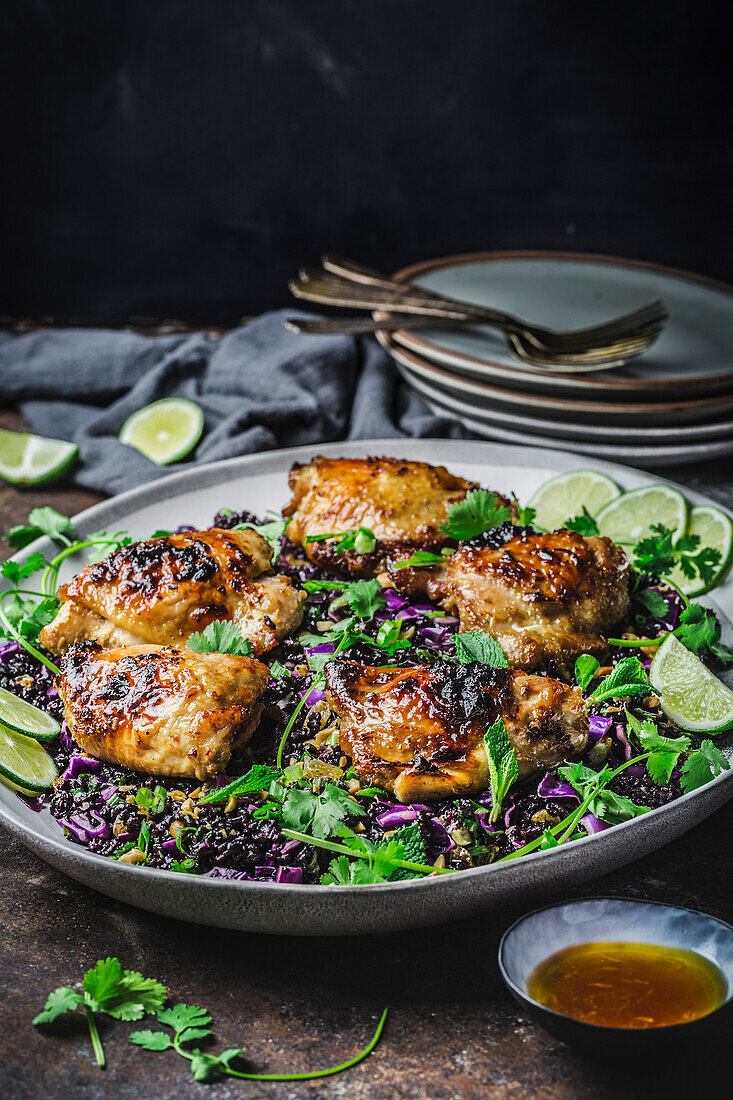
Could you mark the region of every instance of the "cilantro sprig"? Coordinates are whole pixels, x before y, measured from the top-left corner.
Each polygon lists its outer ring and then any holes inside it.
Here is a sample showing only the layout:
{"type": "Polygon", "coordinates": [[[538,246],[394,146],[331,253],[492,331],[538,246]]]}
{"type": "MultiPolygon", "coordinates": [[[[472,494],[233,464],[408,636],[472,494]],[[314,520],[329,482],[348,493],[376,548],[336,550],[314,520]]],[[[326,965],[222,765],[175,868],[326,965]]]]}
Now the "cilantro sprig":
{"type": "Polygon", "coordinates": [[[162,1009],[168,994],[166,987],[156,980],[143,977],[139,972],[122,968],[118,959],[109,957],[98,961],[83,977],[80,992],[70,986],[59,987],[49,994],[44,1009],[33,1020],[34,1025],[51,1024],[61,1016],[79,1010],[85,1013],[97,1065],[103,1069],[106,1061],[94,1014],[103,1013],[119,1020],[135,1021],[140,1019],[147,1013],[155,1013],[162,1009]]]}
{"type": "Polygon", "coordinates": [[[252,642],[248,639],[243,638],[239,627],[233,620],[211,622],[202,632],[190,635],[186,643],[186,647],[194,652],[227,654],[237,656],[252,657],[254,652],[252,642]]]}
{"type": "Polygon", "coordinates": [[[192,1076],[196,1081],[207,1082],[225,1076],[258,1081],[281,1081],[314,1080],[340,1073],[360,1063],[375,1049],[381,1037],[388,1015],[388,1008],[384,1009],[370,1042],[351,1059],[326,1069],[291,1073],[252,1073],[237,1069],[233,1063],[244,1058],[246,1048],[229,1048],[217,1054],[202,1050],[199,1044],[210,1042],[213,1037],[212,1018],[206,1009],[181,1002],[164,1008],[168,995],[166,987],[155,979],[144,978],[139,972],[122,968],[118,959],[109,957],[98,961],[85,975],[78,990],[70,986],[61,986],[49,993],[44,1010],[32,1020],[35,1026],[52,1024],[59,1018],[79,1010],[85,1012],[97,1065],[103,1070],[106,1060],[94,1014],[102,1013],[122,1021],[137,1021],[147,1014],[154,1015],[162,1028],[135,1031],[130,1034],[130,1042],[151,1053],[172,1050],[189,1062],[192,1076]]]}
{"type": "Polygon", "coordinates": [[[447,536],[458,541],[467,540],[499,526],[511,518],[511,509],[500,502],[495,493],[482,489],[469,490],[464,498],[455,502],[449,507],[447,517],[440,529],[447,536]]]}
{"type": "Polygon", "coordinates": [[[681,570],[684,576],[691,580],[699,577],[705,585],[712,585],[722,560],[720,552],[717,548],[701,546],[701,540],[699,535],[684,534],[674,542],[674,531],[662,524],[656,524],[651,527],[651,534],[640,541],[634,549],[634,566],[637,571],[650,573],[663,577],[677,567],[681,570]]]}

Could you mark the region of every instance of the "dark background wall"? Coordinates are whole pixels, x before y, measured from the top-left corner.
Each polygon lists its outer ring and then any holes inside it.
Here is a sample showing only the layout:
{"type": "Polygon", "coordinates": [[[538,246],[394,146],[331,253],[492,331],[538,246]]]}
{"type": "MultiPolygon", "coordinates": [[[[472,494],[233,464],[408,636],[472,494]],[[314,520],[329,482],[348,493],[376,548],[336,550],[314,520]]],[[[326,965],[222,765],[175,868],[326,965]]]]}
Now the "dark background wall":
{"type": "Polygon", "coordinates": [[[621,254],[676,264],[733,281],[733,256],[729,244],[733,155],[730,48],[722,23],[722,3],[619,0],[602,6],[582,0],[150,0],[4,0],[1,40],[4,167],[0,170],[4,244],[0,313],[108,322],[142,314],[223,323],[287,301],[286,278],[325,250],[339,251],[388,270],[430,255],[494,248],[548,248],[621,254]]]}

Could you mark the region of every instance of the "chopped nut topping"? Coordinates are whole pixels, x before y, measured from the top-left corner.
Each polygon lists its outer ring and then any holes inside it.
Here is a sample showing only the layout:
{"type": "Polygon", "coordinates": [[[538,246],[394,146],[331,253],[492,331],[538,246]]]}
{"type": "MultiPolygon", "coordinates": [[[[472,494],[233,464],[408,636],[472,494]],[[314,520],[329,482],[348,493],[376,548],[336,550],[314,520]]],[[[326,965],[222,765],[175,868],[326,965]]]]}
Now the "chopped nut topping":
{"type": "Polygon", "coordinates": [[[138,848],[133,848],[119,857],[118,863],[139,864],[146,862],[146,854],[138,848]]]}

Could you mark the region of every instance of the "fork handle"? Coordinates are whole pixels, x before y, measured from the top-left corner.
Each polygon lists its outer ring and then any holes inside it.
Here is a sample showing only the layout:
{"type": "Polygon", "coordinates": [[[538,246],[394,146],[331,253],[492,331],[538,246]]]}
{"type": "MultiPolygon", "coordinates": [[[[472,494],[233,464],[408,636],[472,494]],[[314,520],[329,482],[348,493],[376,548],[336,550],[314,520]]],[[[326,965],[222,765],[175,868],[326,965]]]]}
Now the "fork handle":
{"type": "Polygon", "coordinates": [[[465,317],[461,319],[412,315],[407,317],[391,317],[382,321],[360,317],[351,317],[316,320],[290,318],[283,320],[283,325],[291,331],[301,334],[370,334],[378,332],[392,332],[403,329],[442,328],[478,323],[474,318],[465,317]]]}

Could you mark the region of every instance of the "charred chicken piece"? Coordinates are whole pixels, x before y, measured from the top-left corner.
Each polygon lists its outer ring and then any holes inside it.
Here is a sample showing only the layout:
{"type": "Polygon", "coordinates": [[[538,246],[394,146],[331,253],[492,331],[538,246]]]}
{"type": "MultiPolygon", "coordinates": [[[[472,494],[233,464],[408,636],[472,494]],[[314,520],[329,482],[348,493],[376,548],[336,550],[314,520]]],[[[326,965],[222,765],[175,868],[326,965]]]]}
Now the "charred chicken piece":
{"type": "MultiPolygon", "coordinates": [[[[464,497],[476,484],[451,474],[445,467],[419,462],[382,457],[332,459],[319,456],[306,464],[293,466],[290,475],[291,499],[283,513],[291,518],[287,535],[293,543],[304,546],[309,558],[321,567],[367,576],[377,573],[391,555],[423,549],[435,552],[452,541],[439,529],[446,521],[450,506],[464,497]],[[356,549],[337,551],[338,538],[308,542],[309,538],[336,532],[353,531],[361,527],[371,530],[378,541],[373,552],[359,553],[356,549]]],[[[508,504],[504,497],[498,497],[499,504],[508,504]]]]}
{"type": "Polygon", "coordinates": [[[425,569],[389,568],[394,586],[404,593],[426,595],[459,617],[461,631],[480,630],[492,634],[500,643],[511,666],[533,670],[551,660],[560,671],[570,673],[576,656],[584,652],[599,654],[608,648],[603,634],[626,617],[630,608],[629,585],[630,570],[624,551],[605,537],[586,537],[564,530],[546,535],[526,531],[498,546],[491,545],[490,534],[464,543],[441,565],[425,569]]]}
{"type": "Polygon", "coordinates": [[[188,637],[216,620],[235,620],[244,638],[251,640],[255,654],[263,654],[294,630],[301,621],[303,596],[286,577],[270,572],[271,547],[257,532],[214,529],[152,539],[121,548],[99,563],[88,565],[58,592],[64,604],[55,619],[41,633],[41,642],[57,654],[76,642],[95,641],[102,645],[159,644],[183,644],[188,637]]]}
{"type": "Polygon", "coordinates": [[[59,661],[58,689],[64,703],[64,717],[79,747],[94,758],[149,774],[209,779],[226,767],[234,748],[245,746],[259,720],[262,696],[270,677],[268,668],[254,659],[216,653],[201,653],[151,645],[104,649],[92,642],[70,647],[59,661]]]}
{"type": "Polygon", "coordinates": [[[339,739],[342,750],[352,757],[355,770],[364,783],[382,786],[402,802],[432,801],[480,792],[489,785],[489,769],[484,737],[489,727],[501,717],[520,766],[520,775],[536,769],[549,768],[584,751],[588,736],[588,716],[581,693],[557,680],[475,663],[438,662],[434,665],[387,669],[368,666],[349,661],[336,661],[326,666],[327,692],[330,705],[340,719],[339,739]]]}

